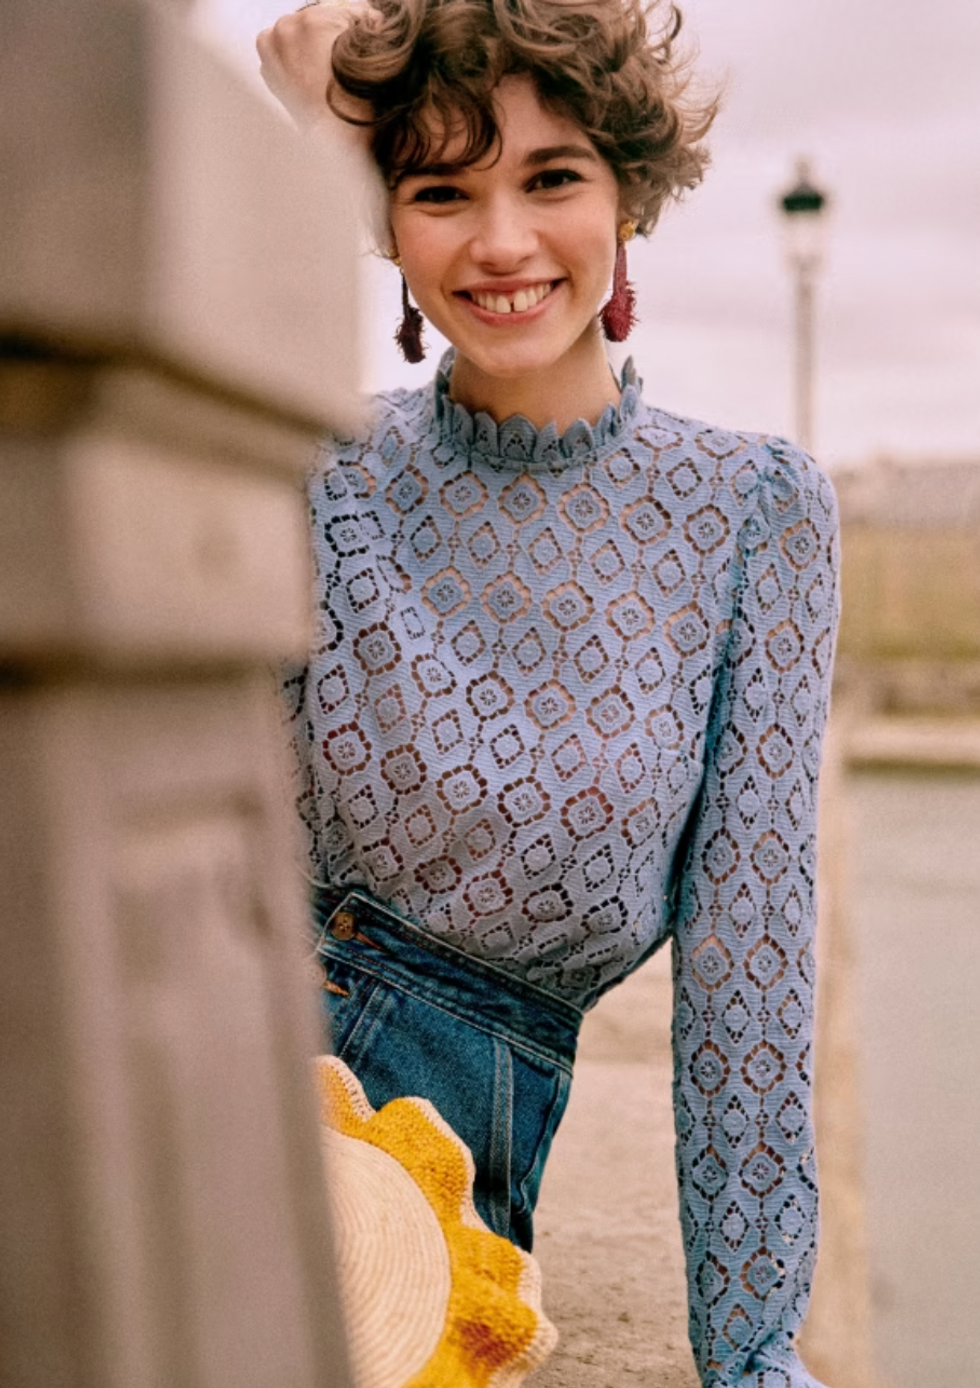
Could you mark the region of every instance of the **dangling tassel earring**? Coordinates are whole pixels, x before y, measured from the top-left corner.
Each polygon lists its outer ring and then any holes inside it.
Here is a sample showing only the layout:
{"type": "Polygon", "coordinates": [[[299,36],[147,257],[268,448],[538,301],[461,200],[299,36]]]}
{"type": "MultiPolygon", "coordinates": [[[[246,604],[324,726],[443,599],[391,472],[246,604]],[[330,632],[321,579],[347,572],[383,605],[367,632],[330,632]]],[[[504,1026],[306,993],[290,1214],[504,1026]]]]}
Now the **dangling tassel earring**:
{"type": "MultiPolygon", "coordinates": [[[[405,360],[412,364],[420,363],[426,355],[422,337],[424,321],[419,309],[410,303],[407,284],[403,271],[401,275],[402,289],[402,318],[395,335],[395,340],[405,360]]],[[[396,253],[389,258],[401,271],[401,262],[396,253]]]]}
{"type": "Polygon", "coordinates": [[[636,222],[626,221],[618,228],[612,295],[600,311],[600,319],[605,337],[612,342],[621,342],[625,340],[636,323],[636,299],[634,287],[627,278],[626,256],[625,245],[636,233],[636,222]]]}

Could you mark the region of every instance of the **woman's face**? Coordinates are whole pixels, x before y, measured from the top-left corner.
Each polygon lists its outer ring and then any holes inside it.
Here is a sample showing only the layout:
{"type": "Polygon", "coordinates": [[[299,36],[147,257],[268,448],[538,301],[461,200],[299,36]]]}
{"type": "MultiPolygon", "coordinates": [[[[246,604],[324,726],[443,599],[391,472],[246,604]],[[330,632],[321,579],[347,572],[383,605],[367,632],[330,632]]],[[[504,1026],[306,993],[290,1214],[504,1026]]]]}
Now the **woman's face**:
{"type": "Polygon", "coordinates": [[[598,328],[596,314],[612,276],[619,216],[619,188],[613,172],[575,122],[544,107],[529,77],[509,77],[500,84],[495,95],[502,151],[475,166],[453,168],[451,142],[441,164],[403,177],[391,195],[391,228],[408,284],[423,313],[473,366],[490,376],[510,381],[553,366],[598,328]]]}

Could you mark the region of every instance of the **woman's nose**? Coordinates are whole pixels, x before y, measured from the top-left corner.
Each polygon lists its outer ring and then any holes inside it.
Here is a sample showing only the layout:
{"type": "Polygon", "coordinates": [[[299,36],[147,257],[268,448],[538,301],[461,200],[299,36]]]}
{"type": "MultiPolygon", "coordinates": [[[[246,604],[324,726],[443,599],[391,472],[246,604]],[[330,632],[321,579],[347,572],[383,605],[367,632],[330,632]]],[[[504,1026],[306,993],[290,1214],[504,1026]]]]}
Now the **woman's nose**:
{"type": "Polygon", "coordinates": [[[474,261],[489,270],[504,273],[522,263],[535,253],[538,243],[537,234],[529,218],[508,200],[495,200],[481,210],[470,242],[470,251],[474,261]]]}

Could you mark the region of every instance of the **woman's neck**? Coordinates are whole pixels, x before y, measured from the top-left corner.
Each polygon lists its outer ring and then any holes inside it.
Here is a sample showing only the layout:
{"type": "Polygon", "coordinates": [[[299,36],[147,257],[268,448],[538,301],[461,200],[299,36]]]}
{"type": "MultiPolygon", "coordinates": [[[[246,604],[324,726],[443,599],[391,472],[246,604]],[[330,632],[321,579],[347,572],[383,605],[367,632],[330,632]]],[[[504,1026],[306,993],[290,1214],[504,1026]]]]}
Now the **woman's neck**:
{"type": "Polygon", "coordinates": [[[486,373],[470,360],[458,353],[454,360],[450,382],[450,397],[473,413],[483,411],[499,423],[516,414],[524,416],[538,429],[554,421],[560,433],[579,418],[594,424],[608,405],[619,403],[621,392],[610,368],[602,338],[597,332],[586,335],[554,364],[539,371],[512,378],[504,378],[486,373]]]}

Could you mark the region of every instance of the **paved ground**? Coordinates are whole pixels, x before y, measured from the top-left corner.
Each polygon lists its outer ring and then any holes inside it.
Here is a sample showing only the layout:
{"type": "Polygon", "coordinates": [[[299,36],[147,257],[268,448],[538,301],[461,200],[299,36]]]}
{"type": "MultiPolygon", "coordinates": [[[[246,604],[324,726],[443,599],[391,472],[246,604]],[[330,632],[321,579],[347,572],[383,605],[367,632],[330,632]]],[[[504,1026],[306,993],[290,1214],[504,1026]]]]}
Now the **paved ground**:
{"type": "Polygon", "coordinates": [[[687,1340],[684,1274],[673,1163],[673,1126],[670,1102],[670,964],[666,951],[632,979],[608,995],[586,1020],[569,1108],[549,1161],[537,1214],[535,1252],[542,1267],[545,1309],[560,1331],[560,1344],[546,1365],[527,1381],[530,1388],[697,1388],[698,1381],[687,1340]]]}

